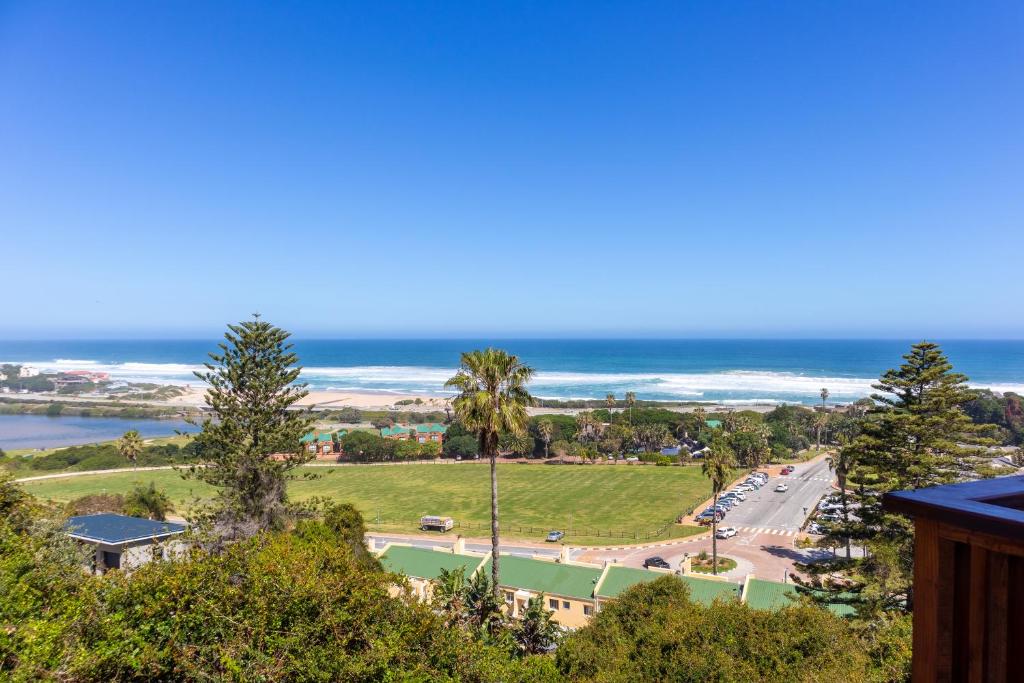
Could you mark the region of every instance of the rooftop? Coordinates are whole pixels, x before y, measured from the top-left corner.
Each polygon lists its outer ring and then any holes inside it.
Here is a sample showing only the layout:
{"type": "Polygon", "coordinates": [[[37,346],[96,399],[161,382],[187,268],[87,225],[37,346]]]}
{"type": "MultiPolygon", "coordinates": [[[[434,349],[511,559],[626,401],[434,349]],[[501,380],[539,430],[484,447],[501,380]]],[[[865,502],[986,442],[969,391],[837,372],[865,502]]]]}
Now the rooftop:
{"type": "MultiPolygon", "coordinates": [[[[500,558],[500,581],[502,586],[528,590],[533,592],[585,599],[592,599],[596,584],[602,573],[600,568],[557,563],[503,554],[500,558]]],[[[490,559],[484,570],[490,572],[490,559]]]]}
{"type": "Polygon", "coordinates": [[[81,540],[115,545],[135,541],[146,540],[183,533],[188,528],[184,524],[156,521],[110,513],[97,514],[71,517],[66,521],[65,527],[71,537],[81,540]]]}
{"type": "MultiPolygon", "coordinates": [[[[792,604],[798,595],[798,590],[794,584],[777,582],[753,578],[748,581],[745,599],[746,604],[754,609],[776,610],[792,604]]],[[[833,604],[828,606],[829,610],[840,616],[852,614],[854,610],[851,606],[844,604],[833,604]]]]}
{"type": "Polygon", "coordinates": [[[392,545],[380,557],[381,563],[389,571],[420,579],[435,579],[439,577],[442,569],[453,570],[464,567],[467,577],[481,564],[482,557],[439,551],[419,547],[392,545]]]}

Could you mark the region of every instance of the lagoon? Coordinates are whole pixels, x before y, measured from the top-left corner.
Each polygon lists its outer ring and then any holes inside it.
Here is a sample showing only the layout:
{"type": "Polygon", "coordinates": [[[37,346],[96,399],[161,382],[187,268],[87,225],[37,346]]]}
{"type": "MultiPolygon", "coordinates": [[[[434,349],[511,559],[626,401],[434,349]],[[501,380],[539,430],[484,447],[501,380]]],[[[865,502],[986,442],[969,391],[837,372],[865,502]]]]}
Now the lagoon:
{"type": "Polygon", "coordinates": [[[190,432],[198,431],[196,427],[181,420],[101,417],[22,415],[0,415],[0,449],[7,451],[19,449],[41,449],[101,442],[115,439],[132,429],[138,430],[144,438],[171,436],[177,431],[190,432]]]}

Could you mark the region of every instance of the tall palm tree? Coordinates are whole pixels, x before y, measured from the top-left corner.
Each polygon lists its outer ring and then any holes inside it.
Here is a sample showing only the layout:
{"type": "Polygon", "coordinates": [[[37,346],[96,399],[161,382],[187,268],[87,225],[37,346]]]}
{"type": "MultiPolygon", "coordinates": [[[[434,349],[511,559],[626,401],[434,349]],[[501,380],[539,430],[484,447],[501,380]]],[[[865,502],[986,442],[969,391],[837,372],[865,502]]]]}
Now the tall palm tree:
{"type": "Polygon", "coordinates": [[[828,388],[822,388],[820,391],[820,396],[822,400],[822,407],[824,411],[826,402],[830,394],[828,388]]]}
{"type": "Polygon", "coordinates": [[[692,413],[697,422],[697,436],[699,436],[706,426],[707,422],[707,412],[704,407],[698,406],[692,413]]]}
{"type": "Polygon", "coordinates": [[[713,543],[712,568],[713,573],[717,575],[717,510],[718,498],[729,479],[732,469],[735,465],[734,455],[726,443],[719,438],[715,440],[705,454],[702,464],[702,474],[711,481],[713,493],[713,503],[716,514],[712,516],[712,539],[713,543]]]}
{"type": "Polygon", "coordinates": [[[815,418],[814,423],[816,434],[816,447],[820,450],[822,438],[822,433],[826,428],[828,424],[828,413],[819,413],[815,418]]]}
{"type": "Polygon", "coordinates": [[[597,422],[590,412],[581,412],[576,416],[577,434],[577,441],[584,443],[592,438],[596,430],[597,422]]]}
{"type": "Polygon", "coordinates": [[[499,434],[503,432],[518,435],[525,432],[528,419],[527,407],[535,402],[525,387],[534,373],[533,369],[522,363],[516,356],[499,349],[489,348],[463,353],[459,370],[444,386],[457,389],[460,393],[453,399],[453,409],[464,426],[478,434],[480,452],[489,459],[491,488],[492,589],[496,600],[500,592],[498,490],[496,460],[498,449],[499,434]]]}
{"type": "Polygon", "coordinates": [[[553,435],[554,425],[550,419],[545,418],[538,421],[537,426],[537,430],[545,446],[545,459],[549,458],[549,446],[553,435]]]}
{"type": "Polygon", "coordinates": [[[614,393],[608,393],[605,398],[606,404],[608,410],[609,416],[609,423],[611,423],[613,415],[613,410],[616,404],[616,399],[614,393]]]}
{"type": "MultiPolygon", "coordinates": [[[[844,445],[827,458],[830,470],[835,471],[840,492],[844,523],[848,529],[849,519],[846,486],[848,476],[856,462],[856,455],[852,447],[844,445]]],[[[851,540],[847,534],[846,539],[846,559],[851,560],[851,540]]]]}
{"type": "Polygon", "coordinates": [[[636,396],[635,392],[630,391],[625,393],[625,400],[627,405],[629,409],[629,416],[630,424],[632,424],[633,418],[633,408],[636,402],[636,396]]]}
{"type": "Polygon", "coordinates": [[[143,448],[143,443],[140,434],[137,430],[129,430],[121,437],[116,441],[116,448],[122,456],[132,463],[133,469],[137,467],[137,459],[143,448]]]}

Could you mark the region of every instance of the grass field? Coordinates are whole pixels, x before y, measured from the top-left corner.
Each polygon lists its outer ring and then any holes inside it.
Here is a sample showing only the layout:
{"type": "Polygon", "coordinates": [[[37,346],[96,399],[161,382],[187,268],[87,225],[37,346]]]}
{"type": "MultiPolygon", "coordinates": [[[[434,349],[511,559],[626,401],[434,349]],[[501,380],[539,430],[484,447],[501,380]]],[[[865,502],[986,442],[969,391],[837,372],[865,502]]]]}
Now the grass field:
{"type": "MultiPolygon", "coordinates": [[[[499,465],[500,509],[504,536],[538,541],[552,528],[565,530],[573,544],[610,544],[682,537],[703,531],[697,527],[665,524],[710,496],[710,486],[697,467],[609,466],[499,465]]],[[[291,482],[289,493],[298,500],[321,496],[357,505],[373,530],[414,531],[419,517],[426,514],[449,515],[461,523],[460,532],[470,536],[489,536],[489,474],[485,463],[384,466],[349,466],[333,468],[304,468],[320,476],[316,480],[291,482]]],[[[199,482],[183,479],[173,471],[89,475],[25,483],[25,490],[41,498],[63,502],[91,493],[124,493],[137,484],[153,481],[173,499],[179,510],[186,510],[192,500],[209,496],[212,489],[199,482]]]]}

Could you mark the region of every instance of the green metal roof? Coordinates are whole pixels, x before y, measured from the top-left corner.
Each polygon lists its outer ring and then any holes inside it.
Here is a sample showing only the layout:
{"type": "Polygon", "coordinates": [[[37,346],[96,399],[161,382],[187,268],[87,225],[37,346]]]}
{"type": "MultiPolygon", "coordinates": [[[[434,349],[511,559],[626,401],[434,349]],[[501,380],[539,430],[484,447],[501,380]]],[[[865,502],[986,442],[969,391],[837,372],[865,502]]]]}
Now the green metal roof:
{"type": "MultiPolygon", "coordinates": [[[[666,575],[665,573],[613,565],[609,569],[598,591],[598,598],[617,598],[621,593],[638,584],[653,581],[666,575]]],[[[716,598],[729,599],[738,599],[741,589],[739,584],[690,576],[675,576],[689,586],[691,600],[709,606],[716,598]]]]}
{"type": "Polygon", "coordinates": [[[416,425],[416,431],[420,433],[445,433],[447,428],[446,426],[435,423],[433,424],[416,425]]]}
{"type": "MultiPolygon", "coordinates": [[[[509,555],[502,555],[500,559],[500,582],[502,586],[535,592],[584,599],[592,599],[595,586],[602,573],[602,569],[564,564],[509,555]]],[[[484,570],[490,572],[490,559],[484,570]]]]}
{"type": "Polygon", "coordinates": [[[305,443],[310,443],[314,441],[321,442],[329,442],[333,441],[331,433],[325,433],[309,432],[300,438],[300,442],[305,443]]]}
{"type": "Polygon", "coordinates": [[[388,436],[407,435],[411,428],[408,426],[395,425],[395,426],[384,428],[380,430],[381,436],[388,436]]]}
{"type": "MultiPolygon", "coordinates": [[[[777,582],[751,578],[748,583],[745,601],[751,608],[773,610],[782,608],[793,604],[798,594],[795,584],[777,582]]],[[[854,609],[850,605],[842,604],[833,604],[828,606],[829,610],[840,616],[845,616],[853,613],[854,609]]]]}
{"type": "Polygon", "coordinates": [[[721,420],[714,419],[710,419],[706,421],[706,425],[710,428],[717,428],[721,426],[722,422],[721,420]]]}
{"type": "Polygon", "coordinates": [[[464,555],[409,546],[391,546],[380,558],[382,564],[387,570],[414,578],[427,579],[435,579],[439,577],[442,569],[450,570],[464,568],[467,578],[481,563],[482,558],[477,556],[464,555]]]}
{"type": "Polygon", "coordinates": [[[690,587],[690,599],[709,606],[717,597],[724,600],[731,599],[739,599],[741,592],[740,584],[731,582],[699,578],[691,576],[681,576],[680,578],[690,587]]]}
{"type": "Polygon", "coordinates": [[[614,565],[609,567],[607,574],[598,591],[598,597],[605,598],[614,598],[629,588],[638,584],[656,580],[665,574],[642,569],[614,565]]]}

